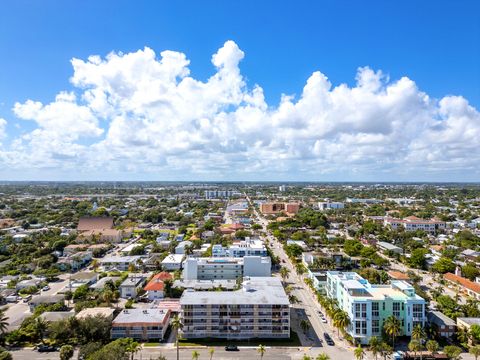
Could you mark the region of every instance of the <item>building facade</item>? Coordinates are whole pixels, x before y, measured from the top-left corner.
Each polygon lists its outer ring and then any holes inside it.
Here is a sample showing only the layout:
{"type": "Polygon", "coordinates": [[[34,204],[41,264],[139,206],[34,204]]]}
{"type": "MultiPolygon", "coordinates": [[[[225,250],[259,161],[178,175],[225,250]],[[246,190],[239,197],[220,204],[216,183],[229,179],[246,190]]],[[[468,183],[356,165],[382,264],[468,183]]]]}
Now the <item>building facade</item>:
{"type": "Polygon", "coordinates": [[[350,324],[347,331],[355,340],[366,345],[372,336],[381,336],[384,322],[391,315],[395,316],[401,323],[401,329],[400,336],[410,336],[414,327],[419,324],[423,327],[426,321],[425,308],[425,300],[416,294],[414,288],[409,284],[403,281],[392,281],[390,285],[373,285],[356,273],[352,272],[346,272],[328,271],[327,276],[326,293],[328,297],[335,299],[341,309],[347,312],[350,319],[350,324]]]}
{"type": "Polygon", "coordinates": [[[258,277],[265,277],[271,275],[271,261],[270,257],[251,256],[246,256],[242,258],[223,257],[199,258],[190,257],[185,260],[183,274],[184,280],[196,280],[237,279],[245,276],[258,277]]]}
{"type": "Polygon", "coordinates": [[[142,341],[156,340],[161,341],[164,337],[169,324],[170,314],[170,310],[160,309],[125,309],[112,321],[111,338],[113,339],[126,338],[128,337],[142,341]]]}
{"type": "Polygon", "coordinates": [[[290,310],[288,298],[279,279],[272,277],[260,277],[258,278],[244,278],[243,289],[235,291],[185,291],[180,300],[183,324],[183,338],[216,338],[237,339],[260,338],[290,338],[290,310]]]}

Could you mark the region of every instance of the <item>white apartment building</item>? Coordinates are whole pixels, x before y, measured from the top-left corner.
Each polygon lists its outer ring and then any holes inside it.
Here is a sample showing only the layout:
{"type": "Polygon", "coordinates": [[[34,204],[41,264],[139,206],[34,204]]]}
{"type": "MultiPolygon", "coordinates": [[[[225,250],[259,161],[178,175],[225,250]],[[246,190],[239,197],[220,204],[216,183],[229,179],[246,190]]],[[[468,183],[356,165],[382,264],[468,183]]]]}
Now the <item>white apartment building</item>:
{"type": "Polygon", "coordinates": [[[446,229],[446,223],[437,219],[422,219],[415,216],[410,216],[403,219],[399,219],[387,217],[384,220],[384,225],[389,226],[393,229],[397,229],[403,226],[405,229],[405,231],[413,231],[422,230],[429,233],[434,234],[441,230],[446,229]]]}
{"type": "Polygon", "coordinates": [[[391,281],[391,285],[373,285],[356,273],[350,272],[327,271],[326,293],[329,298],[335,299],[339,307],[348,313],[350,324],[346,330],[357,341],[366,345],[372,336],[381,337],[384,321],[393,314],[401,323],[401,329],[400,336],[410,336],[414,327],[419,323],[423,328],[426,322],[425,305],[425,300],[416,294],[414,288],[405,281],[391,281]]]}
{"type": "Polygon", "coordinates": [[[234,191],[230,190],[206,190],[205,193],[205,199],[226,199],[232,197],[235,193],[234,191]]]}
{"type": "Polygon", "coordinates": [[[327,210],[331,209],[334,210],[339,209],[343,209],[344,207],[344,203],[340,202],[318,202],[318,206],[319,210],[327,210]]]}
{"type": "Polygon", "coordinates": [[[180,301],[182,311],[183,333],[183,338],[215,338],[238,339],[261,338],[290,338],[290,314],[289,301],[279,278],[271,277],[258,277],[256,278],[245,278],[242,289],[235,291],[184,291],[180,301]]]}
{"type": "Polygon", "coordinates": [[[267,256],[267,250],[265,246],[262,241],[258,239],[254,239],[246,238],[245,240],[233,243],[232,245],[225,249],[221,244],[216,244],[212,246],[212,257],[233,257],[256,256],[267,256]]]}
{"type": "Polygon", "coordinates": [[[189,257],[184,261],[183,280],[200,280],[235,279],[246,276],[255,277],[266,277],[271,275],[271,261],[270,257],[251,256],[246,256],[242,258],[224,257],[198,258],[189,257]]]}

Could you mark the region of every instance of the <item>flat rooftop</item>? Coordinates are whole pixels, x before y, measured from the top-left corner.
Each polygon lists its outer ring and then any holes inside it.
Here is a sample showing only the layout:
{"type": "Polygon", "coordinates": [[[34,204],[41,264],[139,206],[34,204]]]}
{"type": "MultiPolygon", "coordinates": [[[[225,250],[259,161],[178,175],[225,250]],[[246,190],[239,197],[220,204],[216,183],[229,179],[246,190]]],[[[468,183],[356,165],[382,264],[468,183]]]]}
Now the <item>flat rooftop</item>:
{"type": "Polygon", "coordinates": [[[144,324],[154,324],[163,323],[169,319],[170,310],[156,309],[125,309],[113,320],[112,324],[114,325],[131,324],[129,325],[144,324]]]}
{"type": "Polygon", "coordinates": [[[185,291],[180,300],[180,305],[199,305],[203,304],[224,305],[243,305],[247,304],[274,305],[289,305],[289,300],[286,294],[279,278],[273,277],[255,277],[249,278],[245,277],[242,289],[235,291],[185,291]]]}

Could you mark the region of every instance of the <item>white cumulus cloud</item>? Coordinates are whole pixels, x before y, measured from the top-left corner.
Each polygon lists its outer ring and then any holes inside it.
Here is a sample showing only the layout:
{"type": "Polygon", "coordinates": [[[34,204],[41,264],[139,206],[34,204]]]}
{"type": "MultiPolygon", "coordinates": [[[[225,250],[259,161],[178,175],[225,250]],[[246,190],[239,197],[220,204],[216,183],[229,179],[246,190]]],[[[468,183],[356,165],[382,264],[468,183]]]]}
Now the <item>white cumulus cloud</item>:
{"type": "MultiPolygon", "coordinates": [[[[283,93],[278,104],[267,104],[261,85],[248,86],[238,66],[246,54],[232,41],[228,41],[212,56],[213,74],[205,81],[196,80],[189,71],[190,62],[184,53],[163,50],[158,56],[150,47],[130,53],[111,53],[104,58],[94,55],[85,60],[73,59],[72,89],[68,92],[60,91],[53,102],[46,104],[31,100],[13,105],[13,112],[18,118],[35,122],[35,129],[13,140],[3,160],[10,169],[49,167],[61,171],[84,171],[87,178],[89,172],[99,170],[116,173],[158,174],[157,178],[176,178],[176,174],[189,175],[193,180],[198,176],[214,179],[252,177],[275,179],[277,174],[282,178],[318,178],[339,173],[345,181],[351,176],[371,178],[376,175],[386,179],[425,177],[435,181],[437,174],[445,178],[467,169],[473,177],[478,176],[480,113],[461,96],[447,96],[441,99],[433,99],[419,89],[413,80],[405,77],[393,81],[380,70],[360,67],[355,76],[356,84],[351,87],[345,84],[333,85],[325,74],[318,71],[312,73],[298,97],[283,93]]],[[[5,132],[5,121],[0,118],[0,135],[5,132]]]]}

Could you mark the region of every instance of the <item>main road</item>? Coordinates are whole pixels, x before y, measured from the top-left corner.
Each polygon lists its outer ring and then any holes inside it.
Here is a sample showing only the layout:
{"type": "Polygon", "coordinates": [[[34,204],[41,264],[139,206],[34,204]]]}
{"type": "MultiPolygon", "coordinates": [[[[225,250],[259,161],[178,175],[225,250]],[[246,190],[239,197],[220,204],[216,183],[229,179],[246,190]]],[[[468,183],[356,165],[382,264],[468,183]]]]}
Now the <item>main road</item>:
{"type": "Polygon", "coordinates": [[[311,329],[307,334],[303,334],[301,329],[296,328],[303,345],[308,345],[310,348],[308,353],[315,356],[319,353],[325,353],[329,355],[331,359],[340,360],[353,358],[353,348],[345,341],[338,337],[337,332],[333,330],[330,324],[323,323],[318,313],[321,309],[316,299],[315,295],[305,283],[301,276],[298,275],[294,266],[286,254],[281,243],[275,238],[267,228],[268,222],[256,209],[248,196],[247,200],[254,210],[257,221],[262,227],[267,239],[269,243],[273,244],[271,248],[273,252],[280,260],[281,264],[289,270],[289,275],[286,281],[292,284],[293,289],[292,294],[298,299],[298,303],[292,306],[293,317],[298,317],[307,319],[311,325],[311,329]],[[331,335],[335,342],[335,346],[328,346],[322,339],[325,332],[331,335]]]}

